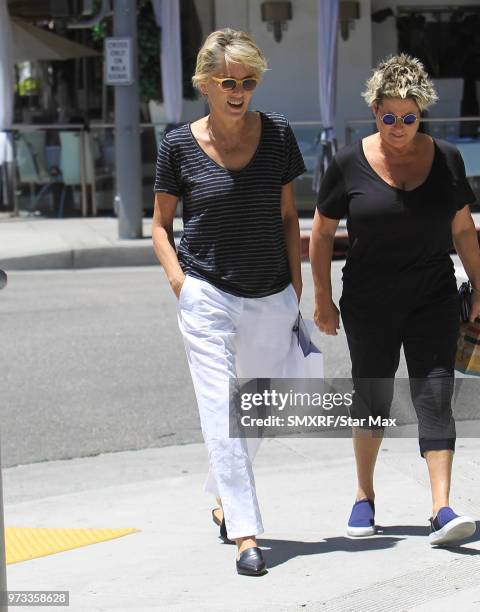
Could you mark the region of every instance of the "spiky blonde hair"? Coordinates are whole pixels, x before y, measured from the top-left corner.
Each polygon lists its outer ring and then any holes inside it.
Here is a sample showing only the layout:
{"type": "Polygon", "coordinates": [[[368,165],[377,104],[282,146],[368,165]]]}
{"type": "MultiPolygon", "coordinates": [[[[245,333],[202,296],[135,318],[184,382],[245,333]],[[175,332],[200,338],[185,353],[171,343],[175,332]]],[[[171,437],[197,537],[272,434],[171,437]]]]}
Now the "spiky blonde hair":
{"type": "Polygon", "coordinates": [[[196,70],[192,80],[194,86],[198,89],[200,84],[208,80],[209,76],[215,73],[222,62],[224,58],[227,66],[232,63],[239,63],[243,64],[251,70],[253,74],[260,78],[267,69],[267,62],[262,52],[248,33],[231,29],[226,27],[225,29],[214,31],[207,37],[197,56],[196,70]]]}
{"type": "Polygon", "coordinates": [[[403,53],[396,56],[390,56],[381,60],[366,83],[366,90],[361,94],[369,106],[375,103],[380,103],[382,99],[386,97],[413,98],[421,112],[436,102],[438,98],[432,82],[419,59],[412,57],[407,54],[403,53]]]}

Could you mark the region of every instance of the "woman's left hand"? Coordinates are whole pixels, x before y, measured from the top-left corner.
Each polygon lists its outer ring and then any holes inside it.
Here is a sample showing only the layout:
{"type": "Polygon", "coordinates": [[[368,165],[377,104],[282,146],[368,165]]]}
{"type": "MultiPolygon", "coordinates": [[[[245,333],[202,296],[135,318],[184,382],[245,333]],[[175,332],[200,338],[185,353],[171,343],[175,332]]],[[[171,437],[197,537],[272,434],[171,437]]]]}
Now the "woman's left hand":
{"type": "Polygon", "coordinates": [[[473,291],[472,293],[471,302],[471,310],[469,320],[470,322],[474,322],[477,317],[480,317],[480,295],[477,291],[473,291]]]}

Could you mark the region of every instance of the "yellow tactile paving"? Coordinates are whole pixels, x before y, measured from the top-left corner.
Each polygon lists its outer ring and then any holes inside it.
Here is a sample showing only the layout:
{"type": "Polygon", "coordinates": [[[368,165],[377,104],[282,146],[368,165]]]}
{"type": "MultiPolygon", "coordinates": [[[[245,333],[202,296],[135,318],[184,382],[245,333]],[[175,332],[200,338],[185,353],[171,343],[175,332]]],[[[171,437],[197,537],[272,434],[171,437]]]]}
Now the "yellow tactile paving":
{"type": "Polygon", "coordinates": [[[138,529],[132,528],[103,529],[83,528],[41,528],[5,527],[6,563],[11,564],[36,558],[72,549],[113,539],[139,531],[138,529]]]}

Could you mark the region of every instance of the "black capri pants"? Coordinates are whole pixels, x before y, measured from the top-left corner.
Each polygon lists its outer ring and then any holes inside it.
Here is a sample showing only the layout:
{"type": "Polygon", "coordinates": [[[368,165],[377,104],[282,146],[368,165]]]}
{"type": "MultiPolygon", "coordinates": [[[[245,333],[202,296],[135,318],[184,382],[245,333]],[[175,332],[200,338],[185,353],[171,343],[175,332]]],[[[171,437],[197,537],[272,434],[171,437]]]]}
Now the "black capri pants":
{"type": "Polygon", "coordinates": [[[431,292],[429,299],[419,300],[418,293],[410,291],[403,295],[400,288],[388,299],[378,294],[374,300],[366,300],[364,296],[360,298],[353,292],[344,291],[340,301],[340,310],[349,348],[352,365],[352,376],[355,392],[351,412],[353,418],[375,417],[388,418],[393,397],[395,374],[399,365],[401,345],[403,345],[408,371],[411,397],[417,415],[420,452],[422,456],[429,450],[455,449],[455,425],[452,413],[452,400],[454,388],[454,372],[456,349],[459,330],[459,311],[456,287],[449,283],[449,290],[443,293],[431,292]],[[398,296],[403,296],[401,303],[398,296]]]}

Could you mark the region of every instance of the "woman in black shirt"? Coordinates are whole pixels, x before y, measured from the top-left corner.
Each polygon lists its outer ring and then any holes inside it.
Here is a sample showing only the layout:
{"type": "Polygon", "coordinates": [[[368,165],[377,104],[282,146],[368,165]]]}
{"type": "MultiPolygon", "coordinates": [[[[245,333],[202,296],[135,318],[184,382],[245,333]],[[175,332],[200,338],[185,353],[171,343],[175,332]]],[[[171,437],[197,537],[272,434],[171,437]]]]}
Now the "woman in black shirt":
{"type": "Polygon", "coordinates": [[[418,60],[403,54],[380,63],[369,81],[364,96],[376,119],[377,133],[342,149],[331,163],[321,185],[313,227],[310,253],[315,286],[315,321],[322,332],[335,336],[339,327],[339,312],[332,300],[330,274],[332,247],[338,220],[346,216],[350,247],[343,273],[343,290],[340,307],[350,352],[355,392],[352,417],[364,418],[365,429],[354,429],[353,436],[358,482],[357,496],[346,531],[351,537],[375,534],[373,472],[382,437],[382,427],[376,427],[379,418],[387,418],[393,395],[393,382],[403,344],[409,375],[412,400],[418,416],[420,452],[427,462],[432,490],[431,544],[441,544],[466,538],[475,531],[475,522],[468,517],[456,515],[449,506],[450,477],[455,443],[455,430],[451,407],[459,316],[456,281],[449,251],[452,238],[474,288],[471,321],[480,314],[480,253],[475,229],[468,205],[474,202],[475,197],[466,179],[463,161],[454,145],[418,132],[420,113],[437,99],[432,83],[418,60]]]}
{"type": "Polygon", "coordinates": [[[265,573],[265,562],[255,540],[263,529],[251,463],[259,441],[229,436],[229,384],[238,378],[284,377],[288,353],[294,344],[292,333],[302,289],[299,227],[293,192],[293,180],[306,170],[289,122],[280,114],[249,111],[248,106],[254,89],[266,68],[265,57],[247,34],[227,29],[210,34],[198,55],[194,82],[208,101],[210,115],[171,131],[163,138],[158,154],[155,184],[155,205],[152,234],[156,253],[178,300],[178,322],[184,341],[200,414],[202,430],[209,454],[210,472],[205,489],[218,496],[221,506],[212,513],[223,538],[237,541],[237,572],[253,575],[265,573]],[[173,236],[173,217],[179,197],[183,203],[184,233],[176,254],[173,236]]]}

